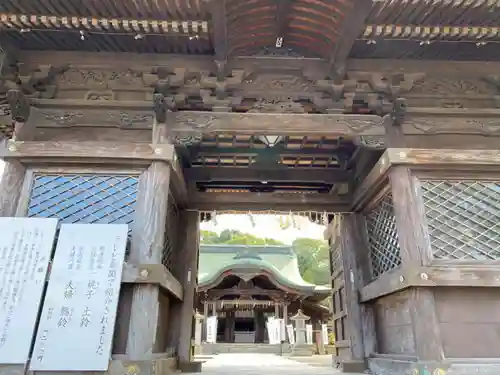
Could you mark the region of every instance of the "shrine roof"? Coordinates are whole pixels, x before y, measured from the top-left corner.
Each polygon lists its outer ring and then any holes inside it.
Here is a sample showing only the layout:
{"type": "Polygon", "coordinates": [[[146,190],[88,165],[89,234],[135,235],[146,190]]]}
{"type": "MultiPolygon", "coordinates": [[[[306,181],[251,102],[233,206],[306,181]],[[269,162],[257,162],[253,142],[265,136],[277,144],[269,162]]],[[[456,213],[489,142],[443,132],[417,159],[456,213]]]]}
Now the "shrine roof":
{"type": "Polygon", "coordinates": [[[262,274],[274,279],[278,287],[290,289],[299,294],[311,295],[327,295],[330,291],[329,286],[319,286],[306,282],[300,274],[297,257],[291,246],[258,246],[236,245],[201,245],[199,259],[198,282],[199,287],[203,289],[214,286],[227,276],[233,274],[237,275],[243,273],[256,276],[262,274]]]}
{"type": "Polygon", "coordinates": [[[216,61],[224,61],[231,57],[261,55],[321,59],[342,65],[346,58],[365,58],[491,60],[500,60],[500,52],[495,46],[500,40],[500,29],[497,24],[496,16],[500,5],[498,1],[472,0],[468,1],[450,0],[352,0],[195,0],[181,1],[173,0],[111,1],[69,0],[62,2],[43,2],[36,0],[4,0],[0,6],[0,29],[8,41],[20,49],[39,50],[56,50],[191,54],[214,56],[216,61]]]}

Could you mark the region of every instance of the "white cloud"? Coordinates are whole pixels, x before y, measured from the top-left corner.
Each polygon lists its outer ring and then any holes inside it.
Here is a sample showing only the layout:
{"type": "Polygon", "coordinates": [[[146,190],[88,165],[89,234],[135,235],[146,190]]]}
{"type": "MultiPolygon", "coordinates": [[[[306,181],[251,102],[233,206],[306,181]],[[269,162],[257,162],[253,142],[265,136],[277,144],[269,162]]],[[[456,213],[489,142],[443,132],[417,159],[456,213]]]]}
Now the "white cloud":
{"type": "Polygon", "coordinates": [[[326,226],[313,223],[307,217],[282,215],[270,215],[258,214],[254,215],[238,214],[221,214],[216,216],[215,220],[201,223],[201,229],[206,230],[214,231],[218,233],[226,229],[232,229],[251,234],[260,237],[272,238],[283,242],[290,245],[296,238],[307,237],[305,238],[323,239],[323,233],[326,226]],[[282,228],[288,224],[288,228],[284,229],[282,228]]]}

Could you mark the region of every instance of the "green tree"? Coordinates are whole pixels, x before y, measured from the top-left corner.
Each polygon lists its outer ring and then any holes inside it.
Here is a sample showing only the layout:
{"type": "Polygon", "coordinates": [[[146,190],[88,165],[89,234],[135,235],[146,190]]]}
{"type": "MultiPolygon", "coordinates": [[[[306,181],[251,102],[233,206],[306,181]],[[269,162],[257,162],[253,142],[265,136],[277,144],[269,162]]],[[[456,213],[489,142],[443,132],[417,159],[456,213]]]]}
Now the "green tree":
{"type": "Polygon", "coordinates": [[[322,240],[307,238],[298,238],[292,243],[292,247],[298,258],[299,269],[304,280],[319,285],[328,284],[330,281],[329,256],[329,249],[326,241],[322,240]]]}
{"type": "MultiPolygon", "coordinates": [[[[300,272],[305,281],[318,285],[330,284],[329,254],[329,249],[326,241],[308,238],[298,238],[292,243],[292,247],[297,256],[300,272]]],[[[201,243],[206,244],[225,244],[248,245],[285,245],[281,242],[271,238],[262,238],[235,230],[225,230],[218,234],[215,232],[201,230],[201,243]]]]}
{"type": "Polygon", "coordinates": [[[255,236],[251,234],[245,233],[235,230],[226,230],[222,231],[219,235],[215,232],[201,230],[201,243],[208,244],[227,244],[250,245],[284,245],[283,243],[277,240],[270,238],[262,238],[255,236]]]}

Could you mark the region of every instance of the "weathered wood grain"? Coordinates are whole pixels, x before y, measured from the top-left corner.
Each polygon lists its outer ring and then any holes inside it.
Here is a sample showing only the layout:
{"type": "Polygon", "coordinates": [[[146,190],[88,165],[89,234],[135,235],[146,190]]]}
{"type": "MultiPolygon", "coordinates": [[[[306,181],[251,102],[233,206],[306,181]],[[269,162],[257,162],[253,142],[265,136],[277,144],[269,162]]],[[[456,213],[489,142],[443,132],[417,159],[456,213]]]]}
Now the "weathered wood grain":
{"type": "Polygon", "coordinates": [[[375,300],[386,295],[392,294],[407,288],[411,286],[410,281],[408,278],[408,273],[406,268],[397,268],[383,274],[362,288],[360,296],[361,301],[366,302],[375,300]]]}
{"type": "Polygon", "coordinates": [[[352,207],[354,211],[362,210],[367,203],[387,184],[388,172],[391,166],[387,149],[368,174],[355,190],[353,194],[352,207]]]}
{"type": "Polygon", "coordinates": [[[100,127],[74,126],[76,127],[53,127],[45,128],[39,125],[33,141],[37,142],[45,142],[49,141],[58,142],[84,142],[88,141],[99,142],[121,142],[138,143],[151,144],[151,129],[122,129],[115,127],[108,127],[104,126],[100,127]]]}
{"type": "Polygon", "coordinates": [[[6,148],[0,150],[0,158],[9,159],[57,159],[61,159],[85,160],[92,159],[94,163],[109,163],[110,159],[122,161],[127,160],[138,160],[149,161],[160,160],[170,162],[173,158],[174,149],[172,145],[159,145],[153,146],[146,144],[107,142],[9,142],[6,148]]]}
{"type": "MultiPolygon", "coordinates": [[[[134,222],[132,226],[132,238],[129,262],[133,264],[161,264],[164,240],[170,177],[170,168],[168,164],[163,162],[153,162],[146,172],[141,174],[134,222]]],[[[127,354],[131,360],[141,360],[145,356],[161,350],[156,345],[157,329],[159,314],[159,287],[155,285],[138,285],[134,287],[127,344],[127,354]]]]}
{"type": "Polygon", "coordinates": [[[459,149],[417,149],[395,148],[389,148],[386,152],[389,164],[394,165],[404,165],[416,167],[437,166],[445,167],[458,166],[496,166],[500,165],[500,150],[481,150],[459,149]]]}
{"type": "Polygon", "coordinates": [[[375,300],[386,295],[392,294],[404,289],[415,287],[488,287],[500,288],[500,264],[485,265],[477,264],[461,265],[457,264],[453,265],[433,265],[426,267],[402,267],[386,273],[362,288],[360,295],[361,301],[366,302],[375,300]]]}
{"type": "MultiPolygon", "coordinates": [[[[364,337],[362,321],[364,312],[358,296],[360,291],[364,284],[363,272],[358,262],[358,252],[362,252],[365,248],[360,235],[361,231],[357,224],[356,218],[356,214],[344,214],[340,222],[340,238],[342,263],[344,272],[343,272],[345,300],[347,316],[347,327],[350,344],[350,359],[364,362],[365,358],[364,337]]],[[[365,256],[369,254],[366,251],[365,256]]]]}
{"type": "Polygon", "coordinates": [[[336,212],[350,212],[350,196],[338,196],[327,194],[285,194],[263,193],[210,193],[190,192],[188,204],[188,209],[193,210],[211,211],[254,210],[261,211],[271,210],[288,212],[291,210],[303,211],[336,212]]]}
{"type": "Polygon", "coordinates": [[[15,216],[18,203],[22,192],[22,188],[25,176],[25,167],[19,162],[15,160],[9,160],[5,162],[3,173],[0,173],[0,216],[15,216]]]}
{"type": "MultiPolygon", "coordinates": [[[[411,173],[408,167],[398,166],[389,171],[389,176],[400,249],[400,253],[403,266],[424,266],[429,265],[432,259],[432,251],[425,216],[425,210],[418,181],[411,173]]],[[[434,304],[434,295],[432,290],[423,288],[410,288],[409,302],[417,354],[420,360],[444,360],[444,350],[438,321],[434,304]]]]}
{"type": "Polygon", "coordinates": [[[124,266],[122,281],[123,283],[142,284],[154,284],[159,286],[179,300],[183,301],[183,288],[179,281],[178,281],[164,265],[160,264],[145,264],[135,265],[126,263],[124,266]]]}
{"type": "Polygon", "coordinates": [[[185,236],[184,245],[182,249],[183,254],[182,271],[180,275],[182,284],[184,291],[184,298],[181,310],[178,350],[178,358],[180,363],[185,363],[191,361],[191,345],[194,317],[194,308],[198,268],[199,236],[200,236],[199,227],[199,218],[197,212],[184,212],[185,218],[185,236]]]}

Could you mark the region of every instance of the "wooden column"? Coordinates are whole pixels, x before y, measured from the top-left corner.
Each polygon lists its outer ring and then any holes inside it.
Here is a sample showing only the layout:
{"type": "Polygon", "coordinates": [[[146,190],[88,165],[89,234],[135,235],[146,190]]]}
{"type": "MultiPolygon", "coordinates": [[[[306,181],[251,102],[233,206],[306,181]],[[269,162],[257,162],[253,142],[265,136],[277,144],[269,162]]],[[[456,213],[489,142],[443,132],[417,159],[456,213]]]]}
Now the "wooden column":
{"type": "Polygon", "coordinates": [[[183,264],[179,278],[184,290],[184,297],[181,309],[180,326],[180,331],[178,347],[178,356],[180,364],[190,362],[191,358],[191,344],[194,320],[194,305],[198,267],[199,235],[199,221],[198,212],[194,211],[184,212],[186,226],[185,233],[186,238],[184,242],[183,253],[183,264]]]}
{"type": "Polygon", "coordinates": [[[346,361],[342,363],[343,370],[347,372],[363,372],[366,367],[366,358],[375,351],[375,336],[373,312],[369,306],[365,306],[360,303],[359,292],[366,283],[369,277],[368,272],[369,253],[364,236],[363,218],[361,214],[350,213],[352,214],[343,214],[340,223],[340,239],[344,281],[345,301],[347,317],[347,338],[349,342],[351,361],[346,361]]]}
{"type": "MultiPolygon", "coordinates": [[[[163,250],[168,198],[170,174],[170,166],[164,162],[158,161],[152,163],[150,167],[141,175],[136,207],[135,220],[132,226],[132,241],[129,261],[133,264],[161,264],[163,250]]],[[[139,284],[134,286],[126,353],[130,360],[141,360],[150,359],[152,354],[164,349],[158,347],[156,339],[159,315],[159,288],[155,285],[139,284]]]]}
{"type": "Polygon", "coordinates": [[[21,190],[25,175],[25,167],[20,162],[13,160],[7,160],[5,163],[3,173],[0,173],[0,217],[15,216],[17,207],[21,194],[21,190]]]}
{"type": "MultiPolygon", "coordinates": [[[[416,267],[429,265],[432,258],[432,253],[430,241],[427,230],[424,205],[418,180],[412,174],[408,167],[398,166],[391,170],[389,175],[394,207],[394,212],[397,228],[403,267],[416,267]]],[[[416,353],[419,361],[440,361],[444,359],[444,350],[435,308],[434,294],[432,290],[427,288],[410,288],[408,296],[414,336],[416,353]]]]}

